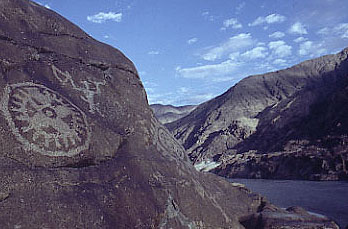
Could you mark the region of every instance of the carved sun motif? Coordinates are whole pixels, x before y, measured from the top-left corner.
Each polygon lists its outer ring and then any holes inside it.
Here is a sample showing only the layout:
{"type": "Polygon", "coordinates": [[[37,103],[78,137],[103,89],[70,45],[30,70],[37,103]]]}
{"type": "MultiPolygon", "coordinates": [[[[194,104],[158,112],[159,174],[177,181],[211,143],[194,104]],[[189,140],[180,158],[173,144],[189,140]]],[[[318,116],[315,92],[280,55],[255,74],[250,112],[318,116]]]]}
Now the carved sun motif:
{"type": "Polygon", "coordinates": [[[31,150],[37,151],[42,154],[50,156],[73,156],[88,148],[90,138],[90,134],[85,115],[79,108],[57,93],[45,86],[31,83],[23,83],[7,86],[7,95],[3,104],[3,109],[11,128],[17,137],[18,140],[31,150]]]}

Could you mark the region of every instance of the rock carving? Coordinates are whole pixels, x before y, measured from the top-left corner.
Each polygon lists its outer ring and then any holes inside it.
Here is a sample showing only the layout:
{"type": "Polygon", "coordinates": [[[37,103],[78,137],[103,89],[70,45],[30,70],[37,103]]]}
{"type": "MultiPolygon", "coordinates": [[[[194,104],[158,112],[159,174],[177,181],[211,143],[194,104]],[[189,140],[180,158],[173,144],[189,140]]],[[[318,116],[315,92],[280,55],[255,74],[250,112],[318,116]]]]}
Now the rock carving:
{"type": "Polygon", "coordinates": [[[185,157],[184,151],[176,141],[175,142],[171,136],[171,135],[167,129],[159,124],[158,121],[153,118],[151,121],[151,126],[150,131],[152,136],[154,137],[156,146],[159,151],[165,156],[169,157],[169,158],[173,159],[176,157],[172,157],[175,155],[172,155],[168,152],[175,152],[178,157],[182,159],[186,158],[185,157]]]}
{"type": "Polygon", "coordinates": [[[88,148],[90,137],[90,133],[85,114],[80,109],[58,93],[42,85],[31,83],[20,83],[7,86],[1,104],[1,108],[13,132],[19,141],[23,144],[25,149],[35,151],[48,156],[73,156],[88,148]]]}
{"type": "Polygon", "coordinates": [[[173,140],[169,132],[163,127],[159,127],[158,132],[158,141],[161,148],[166,150],[170,152],[175,152],[179,157],[183,159],[184,157],[184,153],[181,149],[180,151],[180,146],[173,140]]]}
{"type": "Polygon", "coordinates": [[[83,95],[80,96],[81,99],[89,104],[89,111],[94,114],[95,114],[97,111],[100,115],[101,113],[95,101],[95,96],[100,94],[101,92],[100,86],[102,85],[105,86],[107,81],[103,80],[102,82],[91,81],[93,80],[88,79],[80,82],[80,85],[77,85],[68,71],[64,72],[53,65],[51,65],[54,76],[64,85],[69,84],[76,90],[82,92],[83,95]]]}
{"type": "Polygon", "coordinates": [[[169,221],[174,219],[175,218],[180,222],[181,226],[186,227],[190,229],[195,229],[197,228],[194,222],[190,221],[190,219],[183,214],[180,210],[179,205],[176,203],[171,194],[170,193],[167,201],[167,205],[164,216],[161,220],[160,223],[159,228],[162,229],[169,227],[166,225],[170,222],[169,221]]]}

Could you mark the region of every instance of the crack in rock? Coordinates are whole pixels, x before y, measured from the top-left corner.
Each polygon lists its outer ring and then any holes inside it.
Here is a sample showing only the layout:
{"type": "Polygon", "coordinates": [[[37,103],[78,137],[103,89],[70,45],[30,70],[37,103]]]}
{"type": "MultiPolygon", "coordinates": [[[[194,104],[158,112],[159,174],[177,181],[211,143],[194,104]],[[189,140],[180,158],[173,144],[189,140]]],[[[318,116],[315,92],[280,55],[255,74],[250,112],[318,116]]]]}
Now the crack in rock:
{"type": "Polygon", "coordinates": [[[8,192],[0,192],[0,202],[2,202],[9,198],[10,197],[10,193],[8,192]]]}
{"type": "Polygon", "coordinates": [[[161,229],[165,229],[169,221],[173,219],[177,219],[180,223],[183,226],[187,226],[187,228],[192,229],[196,229],[195,223],[194,223],[187,218],[180,210],[180,209],[178,205],[174,200],[171,194],[170,193],[167,202],[167,207],[165,211],[165,214],[160,223],[159,228],[161,229]]]}

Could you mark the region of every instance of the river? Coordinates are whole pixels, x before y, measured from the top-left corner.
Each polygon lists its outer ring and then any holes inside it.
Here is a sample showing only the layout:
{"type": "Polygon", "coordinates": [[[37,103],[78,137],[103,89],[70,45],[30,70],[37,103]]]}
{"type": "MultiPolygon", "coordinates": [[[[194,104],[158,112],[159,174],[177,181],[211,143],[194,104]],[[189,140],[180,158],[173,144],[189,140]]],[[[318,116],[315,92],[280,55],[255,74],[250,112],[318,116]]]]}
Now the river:
{"type": "Polygon", "coordinates": [[[266,197],[269,201],[278,206],[286,208],[292,206],[300,206],[309,211],[327,216],[339,224],[341,228],[345,228],[348,224],[348,182],[340,181],[327,181],[323,182],[291,180],[275,180],[253,179],[230,179],[230,181],[245,184],[249,189],[266,197]]]}

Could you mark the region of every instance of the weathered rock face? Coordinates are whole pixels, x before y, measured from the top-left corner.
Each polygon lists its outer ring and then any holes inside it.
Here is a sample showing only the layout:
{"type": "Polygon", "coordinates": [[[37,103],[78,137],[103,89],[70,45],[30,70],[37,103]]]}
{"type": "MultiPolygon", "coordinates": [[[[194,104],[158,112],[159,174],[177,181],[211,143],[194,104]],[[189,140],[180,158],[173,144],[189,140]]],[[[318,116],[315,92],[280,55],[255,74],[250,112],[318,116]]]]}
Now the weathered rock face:
{"type": "MultiPolygon", "coordinates": [[[[286,209],[279,210],[279,209],[272,205],[267,205],[261,213],[258,213],[250,217],[243,225],[247,228],[257,228],[272,229],[295,228],[307,229],[322,228],[331,228],[334,226],[328,222],[326,216],[319,216],[315,214],[307,212],[303,208],[297,207],[290,207],[286,209]]],[[[334,227],[338,229],[340,227],[336,226],[334,227]]]]}
{"type": "Polygon", "coordinates": [[[187,115],[197,107],[196,105],[189,105],[176,107],[171,105],[152,104],[150,106],[154,113],[157,119],[163,124],[169,123],[177,120],[187,115]]]}
{"type": "Polygon", "coordinates": [[[241,81],[222,95],[199,106],[188,116],[167,125],[188,151],[190,158],[196,163],[203,161],[214,161],[221,165],[214,171],[222,175],[230,177],[290,178],[295,179],[313,179],[326,180],[347,178],[348,148],[348,114],[348,70],[348,48],[335,55],[330,55],[307,61],[293,67],[283,70],[262,75],[251,76],[241,81]],[[291,174],[291,171],[299,171],[299,169],[306,172],[302,174],[291,174]],[[288,161],[297,161],[295,166],[288,161]],[[301,162],[300,157],[309,159],[301,162]]]}

